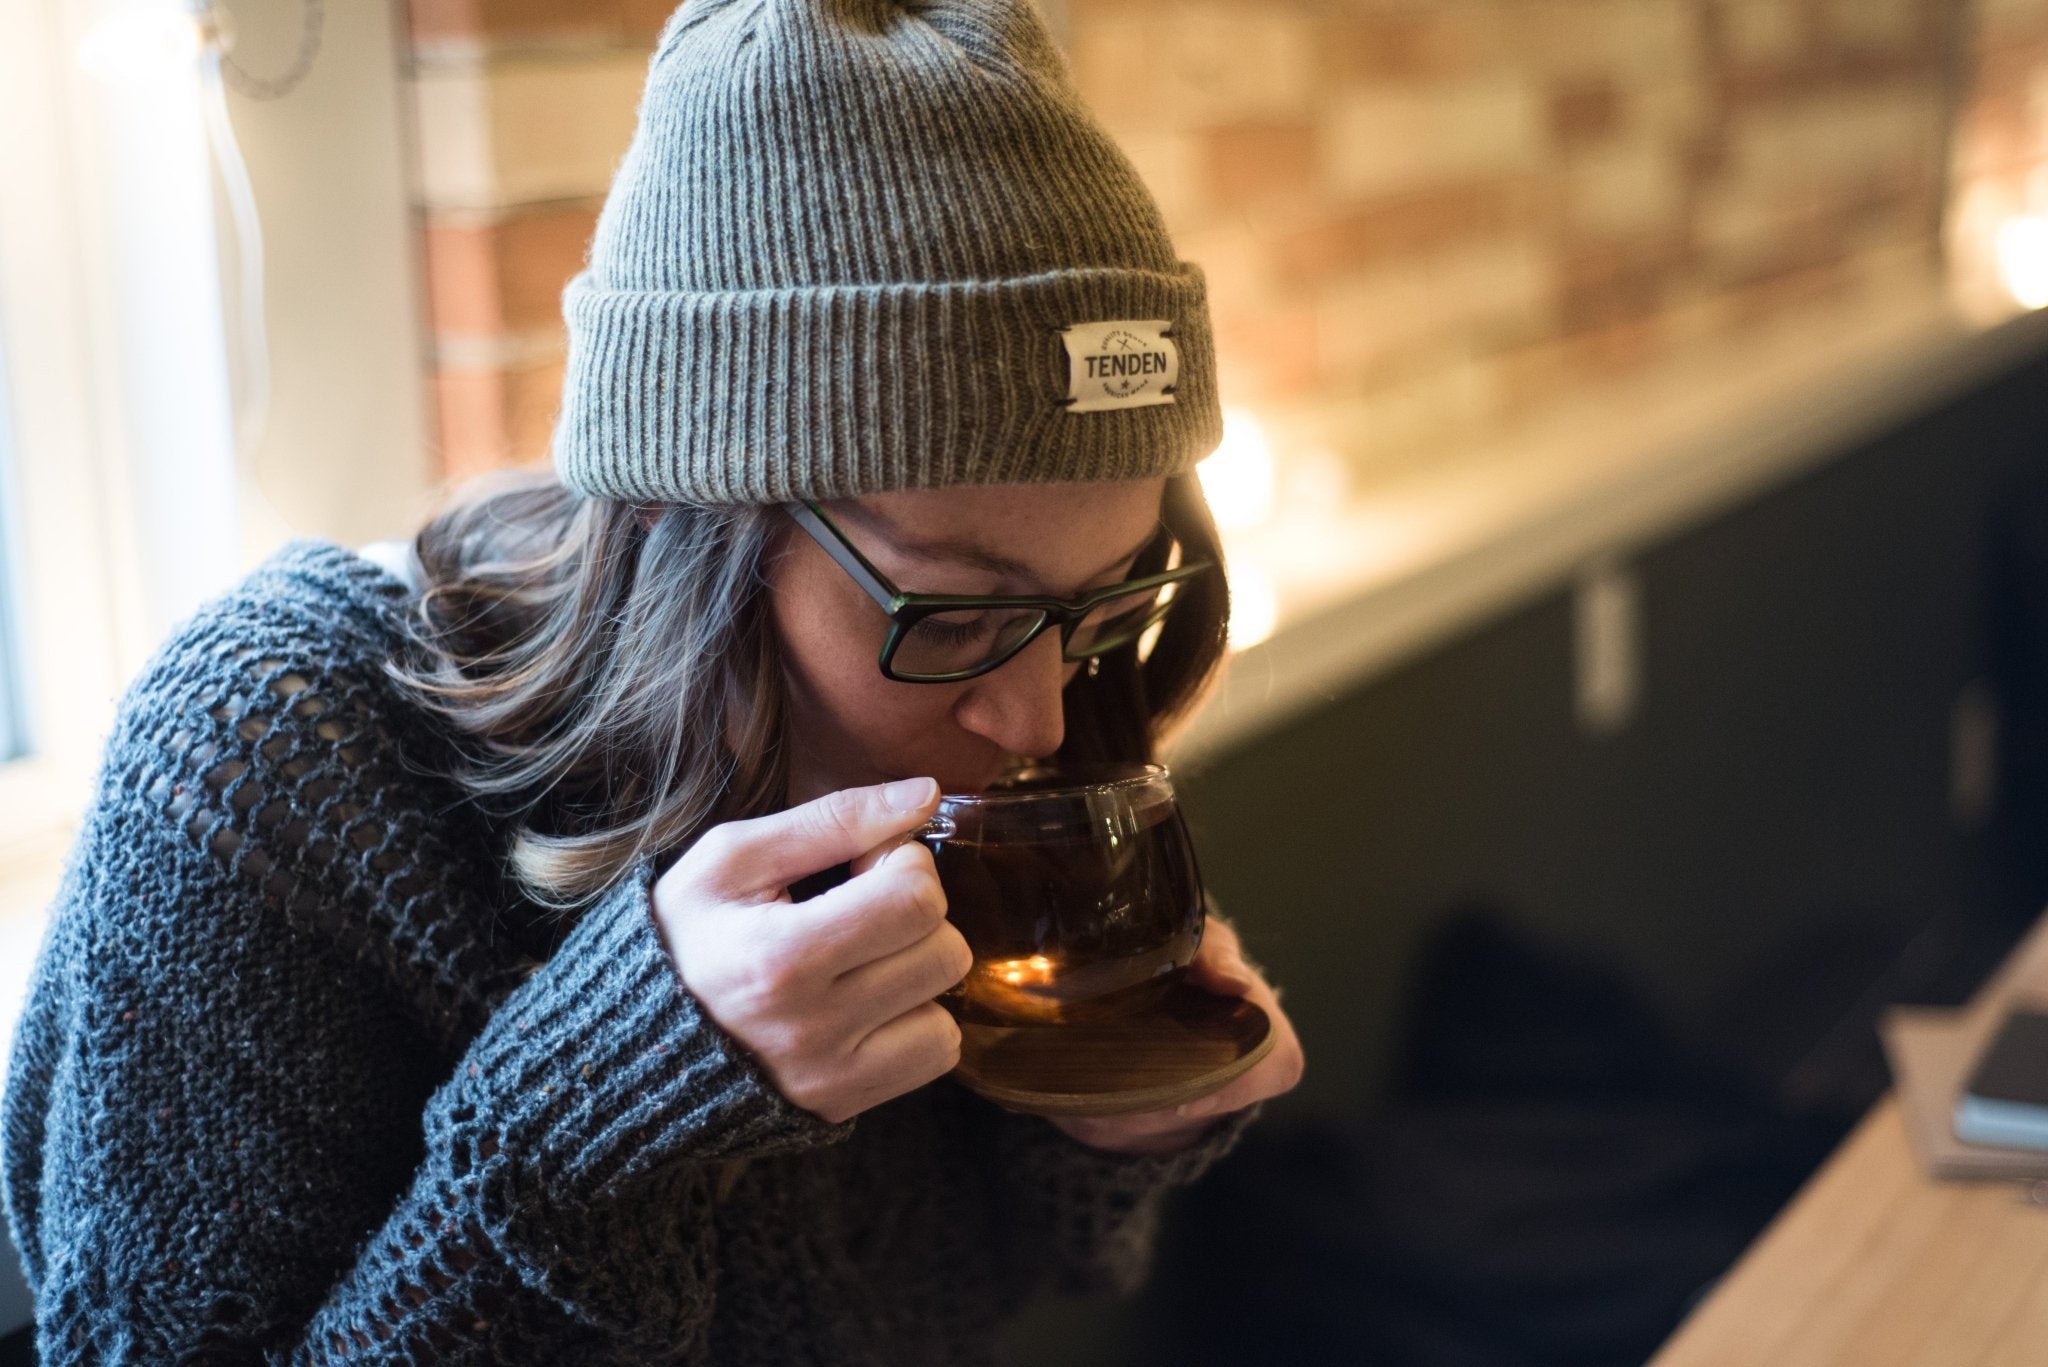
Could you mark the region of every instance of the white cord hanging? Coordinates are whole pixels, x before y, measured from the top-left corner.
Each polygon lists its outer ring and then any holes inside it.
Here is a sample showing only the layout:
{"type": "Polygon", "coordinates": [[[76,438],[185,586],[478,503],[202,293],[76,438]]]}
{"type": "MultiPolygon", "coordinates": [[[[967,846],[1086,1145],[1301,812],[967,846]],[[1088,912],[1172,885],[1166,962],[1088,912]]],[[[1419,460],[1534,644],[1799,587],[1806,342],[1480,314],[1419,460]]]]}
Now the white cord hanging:
{"type": "Polygon", "coordinates": [[[230,210],[239,274],[237,297],[239,320],[235,329],[241,367],[241,390],[235,406],[235,431],[241,451],[253,459],[267,421],[270,396],[270,373],[265,306],[264,240],[253,189],[227,110],[221,48],[209,42],[201,57],[202,93],[209,141],[230,210]]]}
{"type": "Polygon", "coordinates": [[[230,84],[244,97],[255,100],[277,100],[298,86],[310,71],[324,35],[324,0],[302,0],[303,18],[299,45],[290,63],[275,77],[254,76],[233,61],[234,31],[230,13],[216,0],[187,0],[203,36],[200,58],[201,92],[209,145],[229,208],[238,270],[236,315],[232,324],[240,381],[233,403],[235,442],[249,468],[250,481],[258,495],[268,501],[261,470],[260,444],[267,424],[271,397],[271,375],[265,303],[265,251],[262,227],[253,187],[227,106],[226,89],[230,84]]]}

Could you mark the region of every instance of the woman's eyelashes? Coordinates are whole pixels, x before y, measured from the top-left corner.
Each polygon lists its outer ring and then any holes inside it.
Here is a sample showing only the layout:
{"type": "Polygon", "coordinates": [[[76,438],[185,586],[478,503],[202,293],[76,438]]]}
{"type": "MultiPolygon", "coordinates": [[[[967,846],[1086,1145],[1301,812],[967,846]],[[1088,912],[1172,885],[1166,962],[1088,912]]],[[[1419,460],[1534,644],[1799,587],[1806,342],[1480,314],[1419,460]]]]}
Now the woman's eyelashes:
{"type": "Polygon", "coordinates": [[[970,614],[948,614],[946,618],[930,617],[920,620],[909,633],[920,642],[942,647],[971,645],[985,640],[992,635],[993,613],[984,611],[970,614]]]}

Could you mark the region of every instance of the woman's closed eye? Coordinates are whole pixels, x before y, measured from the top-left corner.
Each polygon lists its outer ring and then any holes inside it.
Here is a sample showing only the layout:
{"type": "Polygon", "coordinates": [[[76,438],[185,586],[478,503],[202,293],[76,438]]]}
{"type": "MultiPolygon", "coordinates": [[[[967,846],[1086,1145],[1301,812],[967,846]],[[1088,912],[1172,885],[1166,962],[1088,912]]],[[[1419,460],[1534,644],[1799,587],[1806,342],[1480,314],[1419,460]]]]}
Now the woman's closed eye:
{"type": "Polygon", "coordinates": [[[1045,621],[1045,613],[1036,609],[999,608],[964,608],[924,616],[908,628],[892,657],[899,668],[915,674],[941,675],[974,668],[984,662],[1003,658],[1021,646],[1045,621]]]}
{"type": "Polygon", "coordinates": [[[950,612],[940,616],[928,616],[918,621],[911,629],[911,634],[924,643],[939,647],[961,647],[985,641],[993,635],[997,614],[989,611],[973,612],[950,612]]]}

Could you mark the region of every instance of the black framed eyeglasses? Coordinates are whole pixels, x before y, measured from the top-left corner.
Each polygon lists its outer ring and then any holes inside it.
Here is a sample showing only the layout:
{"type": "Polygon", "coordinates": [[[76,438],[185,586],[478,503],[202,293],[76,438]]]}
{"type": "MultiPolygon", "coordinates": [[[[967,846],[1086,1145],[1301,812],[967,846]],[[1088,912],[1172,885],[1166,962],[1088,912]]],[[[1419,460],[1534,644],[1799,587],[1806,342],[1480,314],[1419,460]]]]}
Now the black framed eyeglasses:
{"type": "Polygon", "coordinates": [[[910,683],[951,683],[973,678],[1004,664],[1049,628],[1059,628],[1064,660],[1085,661],[1136,642],[1164,618],[1176,599],[1176,585],[1213,567],[1214,561],[1192,562],[1158,574],[1107,585],[1070,598],[909,593],[898,588],[860,552],[815,501],[786,502],[785,509],[883,610],[891,624],[878,661],[885,678],[910,683]]]}

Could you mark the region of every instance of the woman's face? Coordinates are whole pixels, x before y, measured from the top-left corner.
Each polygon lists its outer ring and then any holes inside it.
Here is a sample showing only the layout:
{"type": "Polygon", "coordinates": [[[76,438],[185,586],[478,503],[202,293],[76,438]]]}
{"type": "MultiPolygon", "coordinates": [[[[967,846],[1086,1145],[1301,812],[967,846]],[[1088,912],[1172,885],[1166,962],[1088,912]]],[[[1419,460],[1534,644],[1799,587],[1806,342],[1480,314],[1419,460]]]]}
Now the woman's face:
{"type": "MultiPolygon", "coordinates": [[[[801,803],[835,790],[906,777],[934,776],[944,791],[971,792],[986,788],[1018,758],[1048,758],[1063,739],[1063,688],[1080,666],[1063,661],[1058,630],[1048,630],[1008,662],[976,678],[953,684],[909,684],[884,678],[877,665],[888,622],[881,608],[808,535],[791,523],[768,570],[771,613],[784,655],[790,706],[789,802],[801,803]]],[[[826,505],[850,542],[904,592],[1067,596],[1128,577],[1135,557],[1158,531],[1164,480],[980,487],[876,495],[826,505]]]]}

